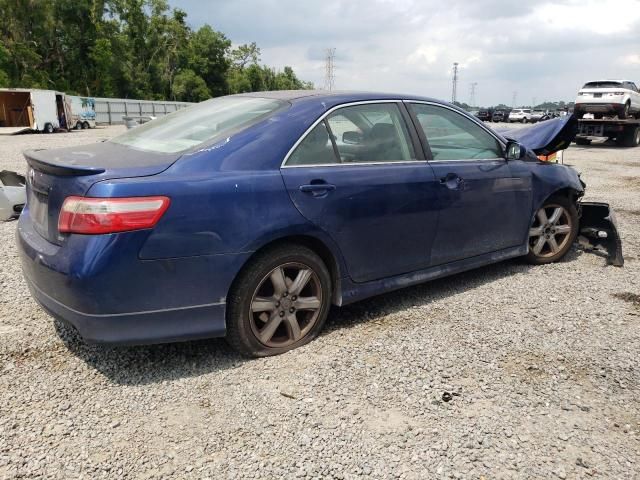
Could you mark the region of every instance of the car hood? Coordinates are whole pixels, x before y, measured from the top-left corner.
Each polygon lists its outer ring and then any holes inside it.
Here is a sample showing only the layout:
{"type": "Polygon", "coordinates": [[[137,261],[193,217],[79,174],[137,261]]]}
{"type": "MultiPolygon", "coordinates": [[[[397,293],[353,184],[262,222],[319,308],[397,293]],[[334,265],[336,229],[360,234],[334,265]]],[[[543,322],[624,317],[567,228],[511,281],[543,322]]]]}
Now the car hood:
{"type": "Polygon", "coordinates": [[[546,121],[547,122],[538,123],[528,127],[518,128],[496,129],[497,132],[507,139],[516,141],[531,150],[538,155],[548,155],[554,152],[566,149],[574,139],[577,133],[577,119],[575,115],[571,115],[546,121]]]}

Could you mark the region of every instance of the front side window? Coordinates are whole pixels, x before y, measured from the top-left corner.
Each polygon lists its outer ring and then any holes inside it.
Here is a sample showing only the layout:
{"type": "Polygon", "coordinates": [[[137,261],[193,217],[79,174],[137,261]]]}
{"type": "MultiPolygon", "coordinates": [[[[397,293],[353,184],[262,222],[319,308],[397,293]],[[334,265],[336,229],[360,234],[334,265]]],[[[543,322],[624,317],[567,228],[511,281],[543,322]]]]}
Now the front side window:
{"type": "Polygon", "coordinates": [[[286,102],[272,99],[237,96],[231,96],[212,99],[181,110],[133,129],[112,139],[112,142],[132,147],[140,150],[164,153],[173,153],[180,152],[217,139],[222,139],[233,130],[247,126],[286,105],[286,102]]]}
{"type": "Polygon", "coordinates": [[[462,160],[503,158],[502,146],[492,135],[471,120],[452,110],[440,106],[421,104],[412,104],[411,106],[425,135],[433,156],[433,160],[462,160]]]}

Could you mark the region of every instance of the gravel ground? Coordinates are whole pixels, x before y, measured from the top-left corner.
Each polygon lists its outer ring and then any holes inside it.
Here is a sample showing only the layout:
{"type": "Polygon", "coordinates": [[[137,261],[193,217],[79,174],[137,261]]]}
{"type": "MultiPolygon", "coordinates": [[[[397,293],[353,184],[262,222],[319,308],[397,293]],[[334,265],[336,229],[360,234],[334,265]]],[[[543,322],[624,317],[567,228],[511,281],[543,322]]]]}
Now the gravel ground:
{"type": "MultiPolygon", "coordinates": [[[[382,296],[331,312],[325,334],[309,345],[279,357],[248,361],[231,351],[222,340],[132,348],[108,348],[84,345],[73,332],[51,320],[31,299],[21,276],[14,240],[15,222],[0,224],[0,478],[88,478],[297,478],[640,478],[640,414],[638,353],[640,346],[640,149],[623,149],[607,145],[571,146],[564,158],[584,173],[589,199],[608,201],[615,207],[628,261],[623,269],[607,266],[604,257],[576,250],[562,263],[535,268],[511,261],[382,296]]],[[[81,144],[110,137],[121,129],[104,128],[67,134],[0,137],[0,167],[25,171],[21,149],[81,144]]]]}

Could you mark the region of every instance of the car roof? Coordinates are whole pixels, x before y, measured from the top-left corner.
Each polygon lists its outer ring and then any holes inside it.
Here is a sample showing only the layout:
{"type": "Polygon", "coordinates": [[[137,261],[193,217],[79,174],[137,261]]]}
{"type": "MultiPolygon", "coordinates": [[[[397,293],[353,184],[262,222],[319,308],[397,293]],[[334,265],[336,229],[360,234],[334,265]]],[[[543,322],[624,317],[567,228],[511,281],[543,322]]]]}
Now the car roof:
{"type": "Polygon", "coordinates": [[[591,83],[610,82],[617,82],[621,83],[626,82],[633,83],[633,81],[632,80],[618,79],[600,79],[598,80],[593,80],[585,82],[585,84],[591,83]]]}
{"type": "Polygon", "coordinates": [[[266,91],[245,93],[237,94],[237,96],[246,96],[258,98],[264,98],[280,100],[292,102],[302,101],[310,99],[324,101],[328,103],[343,103],[349,101],[388,100],[412,100],[427,101],[439,103],[447,103],[433,98],[416,95],[378,92],[358,91],[342,91],[338,90],[334,91],[322,90],[284,90],[282,91],[266,91]]]}

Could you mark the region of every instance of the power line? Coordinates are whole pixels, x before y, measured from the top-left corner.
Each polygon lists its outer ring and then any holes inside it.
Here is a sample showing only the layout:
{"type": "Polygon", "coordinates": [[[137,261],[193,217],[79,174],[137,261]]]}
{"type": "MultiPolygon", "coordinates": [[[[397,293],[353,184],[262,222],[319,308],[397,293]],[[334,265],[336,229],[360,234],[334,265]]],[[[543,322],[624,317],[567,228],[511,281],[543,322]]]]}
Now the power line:
{"type": "Polygon", "coordinates": [[[453,65],[453,72],[452,93],[452,103],[455,103],[457,99],[457,94],[458,72],[458,67],[459,63],[455,62],[453,65]]]}
{"type": "Polygon", "coordinates": [[[330,91],[334,89],[335,87],[334,62],[336,48],[329,48],[326,50],[325,65],[325,72],[324,89],[330,91]]]}
{"type": "Polygon", "coordinates": [[[478,83],[473,81],[470,85],[470,105],[471,107],[475,106],[476,92],[477,87],[478,83]]]}

